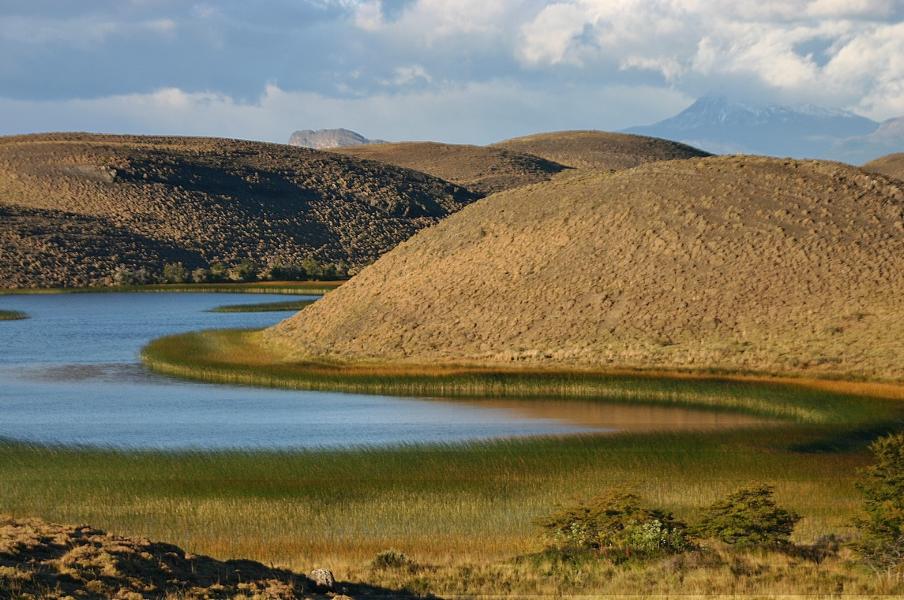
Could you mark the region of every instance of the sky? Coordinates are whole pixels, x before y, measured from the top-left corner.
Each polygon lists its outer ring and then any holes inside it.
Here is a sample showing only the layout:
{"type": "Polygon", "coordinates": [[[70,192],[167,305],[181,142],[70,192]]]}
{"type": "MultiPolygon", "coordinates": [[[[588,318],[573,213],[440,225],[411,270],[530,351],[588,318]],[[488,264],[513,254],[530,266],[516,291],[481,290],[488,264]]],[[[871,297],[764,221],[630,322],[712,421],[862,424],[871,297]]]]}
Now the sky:
{"type": "Polygon", "coordinates": [[[421,139],[483,144],[533,132],[572,129],[617,130],[670,117],[704,94],[718,94],[749,103],[812,104],[847,109],[877,120],[904,115],[904,0],[229,0],[198,2],[187,0],[0,0],[0,134],[63,130],[219,136],[285,142],[293,130],[346,127],[370,137],[392,140],[421,139]]]}

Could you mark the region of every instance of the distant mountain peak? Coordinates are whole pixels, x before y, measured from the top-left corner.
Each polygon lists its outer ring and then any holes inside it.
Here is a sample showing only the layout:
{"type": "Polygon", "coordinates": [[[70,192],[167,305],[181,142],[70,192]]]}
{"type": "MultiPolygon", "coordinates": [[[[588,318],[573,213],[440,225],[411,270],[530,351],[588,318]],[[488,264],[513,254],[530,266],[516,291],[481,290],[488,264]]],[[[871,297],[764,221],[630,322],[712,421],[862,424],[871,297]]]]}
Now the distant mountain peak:
{"type": "Polygon", "coordinates": [[[383,140],[371,140],[354,131],[342,128],[335,129],[307,130],[296,130],[290,137],[288,143],[290,145],[316,149],[324,149],[363,145],[377,143],[383,143],[383,140]]]}
{"type": "Polygon", "coordinates": [[[717,153],[741,153],[814,158],[828,158],[858,164],[875,157],[904,147],[904,137],[893,124],[880,127],[879,123],[847,110],[810,104],[794,105],[760,105],[735,101],[718,94],[709,94],[700,98],[676,115],[651,125],[629,128],[626,132],[675,140],[717,153]]]}

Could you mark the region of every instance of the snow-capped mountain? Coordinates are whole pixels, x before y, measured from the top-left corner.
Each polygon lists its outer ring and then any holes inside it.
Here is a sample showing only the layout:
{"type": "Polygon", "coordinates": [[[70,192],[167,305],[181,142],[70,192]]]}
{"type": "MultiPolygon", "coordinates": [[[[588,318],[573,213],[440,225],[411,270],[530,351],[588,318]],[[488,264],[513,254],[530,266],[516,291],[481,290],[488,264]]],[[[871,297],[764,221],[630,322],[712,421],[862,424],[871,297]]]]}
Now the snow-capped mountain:
{"type": "Polygon", "coordinates": [[[882,124],[849,111],[811,105],[795,106],[759,106],[730,101],[722,96],[706,96],[698,100],[679,114],[652,125],[629,128],[627,132],[676,140],[716,153],[746,153],[785,156],[835,159],[858,164],[892,151],[904,149],[904,136],[894,120],[882,124]]]}

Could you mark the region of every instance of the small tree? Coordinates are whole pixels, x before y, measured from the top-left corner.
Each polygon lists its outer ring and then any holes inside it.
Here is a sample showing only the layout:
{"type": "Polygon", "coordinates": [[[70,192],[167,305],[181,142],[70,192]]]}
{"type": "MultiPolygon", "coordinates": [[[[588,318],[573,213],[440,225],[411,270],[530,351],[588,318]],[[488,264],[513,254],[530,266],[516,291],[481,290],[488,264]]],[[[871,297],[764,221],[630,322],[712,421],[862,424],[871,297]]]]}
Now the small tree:
{"type": "Polygon", "coordinates": [[[879,438],[870,447],[874,457],[874,463],[863,470],[863,477],[858,486],[864,497],[864,508],[865,516],[859,520],[858,525],[862,535],[858,548],[866,560],[875,568],[888,569],[904,564],[904,432],[879,438]]]}
{"type": "Polygon", "coordinates": [[[788,544],[795,525],[801,519],[798,514],[777,506],[773,498],[774,488],[763,484],[738,490],[707,508],[703,519],[696,532],[702,537],[715,538],[729,544],[741,546],[779,546],[788,544]]]}
{"type": "Polygon", "coordinates": [[[163,270],[163,278],[166,283],[183,283],[187,281],[189,277],[188,269],[180,262],[176,262],[172,263],[165,263],[163,270]]]}
{"type": "Polygon", "coordinates": [[[207,282],[211,279],[209,270],[204,268],[197,268],[192,271],[191,276],[192,281],[196,283],[203,283],[207,282]]]}
{"type": "Polygon", "coordinates": [[[323,267],[316,259],[309,257],[303,260],[300,265],[301,268],[304,272],[305,278],[312,280],[321,278],[323,273],[323,267]]]}
{"type": "Polygon", "coordinates": [[[647,557],[664,554],[681,552],[693,546],[686,535],[686,526],[667,512],[643,507],[635,494],[611,493],[563,510],[538,521],[544,531],[548,547],[557,550],[595,551],[612,560],[618,561],[633,557],[647,557]]]}
{"type": "Polygon", "coordinates": [[[209,276],[209,281],[216,282],[225,280],[227,276],[227,268],[225,264],[221,262],[215,262],[210,265],[209,276]]]}
{"type": "Polygon", "coordinates": [[[228,274],[230,279],[234,281],[254,281],[257,276],[258,267],[254,262],[249,259],[243,259],[242,261],[230,269],[228,274]]]}
{"type": "Polygon", "coordinates": [[[114,285],[123,286],[129,286],[148,284],[152,278],[150,274],[145,268],[131,269],[125,265],[121,265],[113,271],[112,278],[114,285]]]}

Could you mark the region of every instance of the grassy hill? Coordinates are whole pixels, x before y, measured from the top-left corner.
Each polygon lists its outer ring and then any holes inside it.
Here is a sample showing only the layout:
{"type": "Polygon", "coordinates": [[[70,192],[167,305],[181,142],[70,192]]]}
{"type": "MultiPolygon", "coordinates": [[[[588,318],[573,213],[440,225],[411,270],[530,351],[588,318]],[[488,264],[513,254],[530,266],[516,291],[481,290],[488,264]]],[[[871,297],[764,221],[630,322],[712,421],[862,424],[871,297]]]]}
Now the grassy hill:
{"type": "Polygon", "coordinates": [[[878,158],[867,163],[862,167],[866,170],[870,172],[878,173],[904,181],[904,153],[894,153],[878,158]]]}
{"type": "Polygon", "coordinates": [[[717,157],[654,163],[614,173],[574,172],[548,182],[500,193],[472,205],[405,242],[336,291],[264,334],[269,345],[293,359],[317,357],[416,364],[467,363],[553,367],[708,369],[904,379],[904,189],[892,181],[837,163],[746,157],[717,157]]]}
{"type": "Polygon", "coordinates": [[[486,195],[519,186],[546,180],[566,168],[556,163],[536,156],[498,148],[425,142],[403,142],[337,148],[332,151],[359,158],[374,160],[420,171],[460,185],[482,195],[486,195]]]}
{"type": "Polygon", "coordinates": [[[158,271],[165,262],[182,261],[191,269],[219,261],[232,265],[247,258],[260,264],[297,263],[306,258],[359,265],[369,263],[407,237],[476,199],[476,193],[419,172],[345,156],[282,145],[224,139],[101,135],[63,133],[0,138],[0,287],[80,286],[106,283],[118,267],[158,271]]]}
{"type": "Polygon", "coordinates": [[[708,156],[707,152],[680,143],[653,137],[596,131],[564,131],[538,134],[515,138],[497,143],[490,147],[531,154],[569,167],[620,170],[655,161],[681,159],[708,156]]]}

